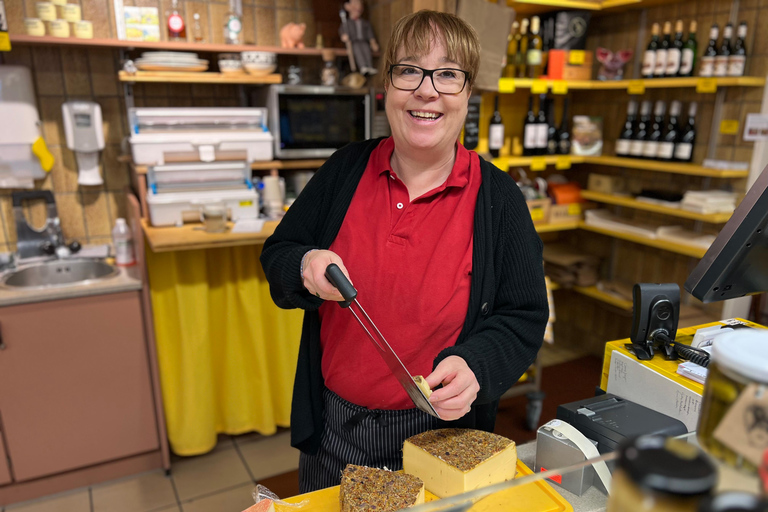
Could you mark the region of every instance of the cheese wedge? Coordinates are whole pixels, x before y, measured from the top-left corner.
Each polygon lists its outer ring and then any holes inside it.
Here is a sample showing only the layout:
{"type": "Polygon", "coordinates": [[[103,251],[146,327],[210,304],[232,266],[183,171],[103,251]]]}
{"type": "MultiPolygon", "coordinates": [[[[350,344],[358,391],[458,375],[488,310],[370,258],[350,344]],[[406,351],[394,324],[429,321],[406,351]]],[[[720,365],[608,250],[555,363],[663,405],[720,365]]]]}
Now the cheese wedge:
{"type": "Polygon", "coordinates": [[[403,463],[404,471],[423,480],[427,490],[439,497],[443,498],[515,478],[517,458],[515,442],[496,434],[470,429],[440,429],[425,432],[409,438],[403,444],[403,463]]]}
{"type": "Polygon", "coordinates": [[[424,503],[425,498],[424,483],[414,476],[399,472],[348,464],[342,474],[339,493],[340,507],[340,512],[366,512],[370,511],[383,512],[396,511],[419,504],[424,503]]]}
{"type": "Polygon", "coordinates": [[[413,380],[420,388],[424,393],[428,399],[432,393],[431,389],[426,381],[423,376],[419,375],[417,376],[413,376],[413,380]]]}

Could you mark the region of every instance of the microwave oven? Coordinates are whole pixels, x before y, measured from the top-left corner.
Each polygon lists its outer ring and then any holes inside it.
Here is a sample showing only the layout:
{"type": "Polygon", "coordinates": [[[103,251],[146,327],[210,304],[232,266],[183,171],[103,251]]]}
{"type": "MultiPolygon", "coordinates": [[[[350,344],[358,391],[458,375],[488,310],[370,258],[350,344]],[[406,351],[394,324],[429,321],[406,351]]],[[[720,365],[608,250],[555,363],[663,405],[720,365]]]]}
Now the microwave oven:
{"type": "Polygon", "coordinates": [[[370,89],[352,89],[339,87],[307,85],[272,85],[269,89],[267,104],[269,115],[269,126],[274,138],[274,156],[279,159],[302,158],[322,158],[327,157],[346,144],[365,140],[371,138],[372,118],[372,95],[370,89]]]}

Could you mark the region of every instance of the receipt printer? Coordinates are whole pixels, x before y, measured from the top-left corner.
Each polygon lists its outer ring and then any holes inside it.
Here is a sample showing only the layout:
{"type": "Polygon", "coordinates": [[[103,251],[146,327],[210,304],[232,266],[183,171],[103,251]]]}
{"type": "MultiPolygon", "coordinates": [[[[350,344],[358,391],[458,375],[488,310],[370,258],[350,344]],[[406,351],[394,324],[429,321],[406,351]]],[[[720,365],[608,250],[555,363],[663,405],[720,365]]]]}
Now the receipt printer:
{"type": "Polygon", "coordinates": [[[620,443],[626,439],[642,435],[657,434],[667,436],[676,436],[688,433],[686,426],[679,420],[611,394],[606,394],[579,401],[558,405],[556,417],[568,423],[581,432],[587,438],[596,442],[598,451],[604,453],[615,451],[620,443]]]}

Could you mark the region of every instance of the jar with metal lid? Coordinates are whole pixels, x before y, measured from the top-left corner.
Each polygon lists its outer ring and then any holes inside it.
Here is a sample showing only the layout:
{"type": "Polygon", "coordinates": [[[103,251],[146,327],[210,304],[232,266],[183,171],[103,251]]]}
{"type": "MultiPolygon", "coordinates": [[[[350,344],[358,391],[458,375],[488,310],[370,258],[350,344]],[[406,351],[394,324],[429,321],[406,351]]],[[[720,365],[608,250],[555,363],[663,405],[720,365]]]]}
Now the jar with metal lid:
{"type": "Polygon", "coordinates": [[[718,337],[714,342],[706,381],[697,431],[697,436],[700,443],[709,453],[729,465],[755,473],[763,453],[768,447],[768,329],[738,329],[718,337]]]}
{"type": "Polygon", "coordinates": [[[607,508],[607,512],[643,512],[652,510],[658,512],[697,512],[701,498],[708,496],[716,484],[717,476],[716,469],[705,454],[697,447],[679,439],[657,436],[642,436],[628,442],[621,446],[618,461],[613,475],[607,508]]]}
{"type": "Polygon", "coordinates": [[[766,512],[768,509],[768,500],[762,499],[757,495],[746,492],[741,492],[733,491],[731,492],[725,492],[702,500],[698,512],[766,512]]]}

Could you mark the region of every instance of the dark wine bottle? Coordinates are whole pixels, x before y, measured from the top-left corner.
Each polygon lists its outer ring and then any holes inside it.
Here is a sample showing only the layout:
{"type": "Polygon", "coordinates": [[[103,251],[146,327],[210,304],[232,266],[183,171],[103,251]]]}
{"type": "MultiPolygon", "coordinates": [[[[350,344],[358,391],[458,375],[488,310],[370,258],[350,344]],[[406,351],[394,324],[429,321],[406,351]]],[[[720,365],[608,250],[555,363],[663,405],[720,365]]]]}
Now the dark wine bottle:
{"type": "Polygon", "coordinates": [[[499,157],[500,151],[504,144],[504,127],[501,115],[499,111],[499,96],[497,95],[494,101],[494,111],[489,124],[488,145],[491,156],[495,158],[499,157]]]}
{"type": "Polygon", "coordinates": [[[547,139],[547,144],[546,153],[549,155],[553,155],[557,154],[558,134],[558,129],[555,122],[554,105],[554,99],[550,99],[548,102],[547,117],[548,126],[547,139]]]}
{"type": "Polygon", "coordinates": [[[529,106],[526,118],[525,119],[523,127],[523,156],[531,156],[536,154],[536,117],[533,110],[533,96],[529,96],[529,106]]]}
{"type": "Polygon", "coordinates": [[[733,29],[732,24],[728,23],[724,28],[722,42],[715,58],[714,76],[722,77],[727,75],[728,67],[728,62],[731,55],[731,41],[733,29]]]}
{"type": "Polygon", "coordinates": [[[563,111],[560,126],[558,130],[558,140],[557,153],[563,155],[568,155],[571,151],[571,142],[569,126],[568,101],[568,97],[566,95],[563,102],[563,111]]]}
{"type": "Polygon", "coordinates": [[[715,61],[717,54],[717,48],[716,48],[719,30],[718,24],[713,24],[710,30],[710,37],[708,45],[703,54],[702,53],[699,75],[703,77],[710,77],[714,75],[715,65],[715,61]]]}
{"type": "Polygon", "coordinates": [[[689,77],[693,75],[697,53],[697,41],[696,37],[697,23],[695,20],[690,22],[689,34],[682,51],[681,64],[679,75],[685,77],[689,77]]]}
{"type": "Polygon", "coordinates": [[[745,71],[745,67],[747,52],[745,41],[747,33],[747,22],[741,22],[737,31],[737,39],[735,43],[733,51],[729,57],[727,74],[730,76],[743,76],[745,71]]]}
{"type": "Polygon", "coordinates": [[[668,123],[659,146],[657,154],[657,159],[666,161],[670,161],[674,159],[675,144],[678,142],[678,138],[680,134],[679,127],[679,123],[678,119],[681,112],[681,102],[676,100],[671,103],[670,107],[668,123]]]}
{"type": "Polygon", "coordinates": [[[665,101],[657,101],[654,108],[654,117],[649,130],[648,130],[645,142],[643,148],[643,157],[649,159],[654,159],[657,157],[659,144],[662,138],[662,132],[664,125],[664,117],[666,106],[665,101]]]}
{"type": "Polygon", "coordinates": [[[666,68],[669,49],[671,44],[670,38],[671,28],[671,22],[664,22],[663,37],[656,52],[655,66],[654,71],[654,77],[664,77],[666,73],[666,68]]]}
{"type": "Polygon", "coordinates": [[[677,20],[675,26],[675,35],[667,54],[666,76],[671,77],[678,76],[681,66],[683,43],[683,29],[684,25],[682,20],[677,20]]]}
{"type": "Polygon", "coordinates": [[[623,156],[625,157],[630,155],[630,148],[633,137],[635,126],[637,111],[637,101],[632,100],[628,103],[626,119],[618,137],[615,147],[615,152],[617,156],[623,156]]]}
{"type": "Polygon", "coordinates": [[[642,101],[640,112],[640,116],[635,129],[630,147],[630,156],[637,158],[642,158],[645,141],[649,127],[651,118],[651,101],[642,101]]]}
{"type": "Polygon", "coordinates": [[[546,104],[547,102],[545,94],[541,94],[539,98],[539,109],[536,121],[536,155],[542,155],[546,154],[547,150],[548,123],[546,113],[546,104]]]}
{"type": "Polygon", "coordinates": [[[652,36],[644,54],[642,68],[642,77],[648,79],[653,78],[655,68],[656,50],[658,49],[660,28],[659,23],[654,23],[652,26],[652,36]]]}
{"type": "Polygon", "coordinates": [[[682,162],[691,162],[695,143],[696,135],[695,118],[697,110],[697,102],[692,102],[689,107],[687,123],[683,128],[675,147],[675,151],[674,160],[682,162]]]}

